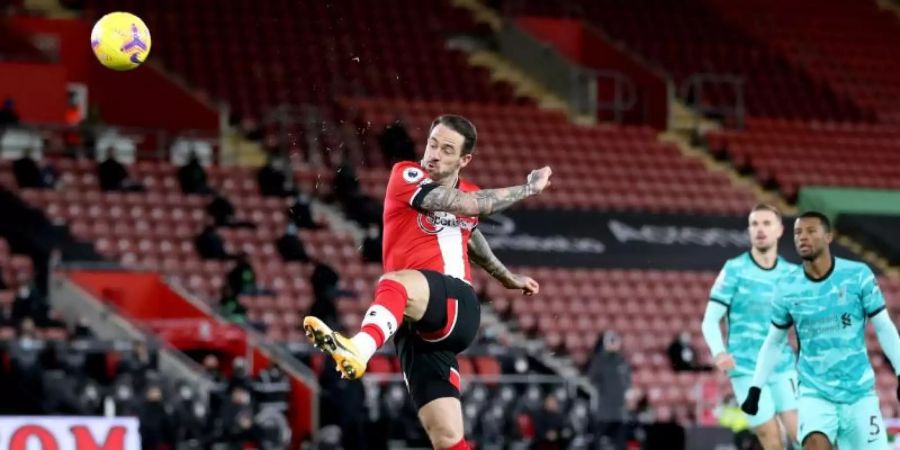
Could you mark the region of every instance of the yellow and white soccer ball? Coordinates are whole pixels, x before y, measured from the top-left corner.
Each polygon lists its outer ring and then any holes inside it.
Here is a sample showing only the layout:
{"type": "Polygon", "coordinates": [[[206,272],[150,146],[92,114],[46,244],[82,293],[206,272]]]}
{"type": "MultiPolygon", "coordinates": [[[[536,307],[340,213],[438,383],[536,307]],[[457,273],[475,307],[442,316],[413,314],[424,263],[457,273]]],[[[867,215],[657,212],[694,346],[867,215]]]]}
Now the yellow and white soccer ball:
{"type": "Polygon", "coordinates": [[[120,71],[132,70],[140,65],[146,60],[151,48],[151,37],[148,28],[140,18],[127,12],[114,12],[105,15],[96,22],[91,33],[91,43],[92,49],[99,62],[108,68],[120,71]]]}

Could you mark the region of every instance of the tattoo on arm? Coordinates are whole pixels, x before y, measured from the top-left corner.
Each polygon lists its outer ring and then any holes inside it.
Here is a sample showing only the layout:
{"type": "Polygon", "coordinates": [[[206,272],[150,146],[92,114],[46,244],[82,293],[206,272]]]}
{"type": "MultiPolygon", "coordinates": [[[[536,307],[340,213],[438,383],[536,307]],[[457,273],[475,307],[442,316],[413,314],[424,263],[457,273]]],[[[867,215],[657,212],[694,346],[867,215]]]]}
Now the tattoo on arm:
{"type": "Polygon", "coordinates": [[[473,192],[463,192],[457,189],[440,186],[432,190],[424,196],[421,205],[422,209],[430,211],[441,211],[468,216],[482,216],[505,210],[514,204],[534,194],[534,189],[530,184],[511,187],[494,189],[486,189],[473,192]]]}
{"type": "Polygon", "coordinates": [[[501,281],[508,279],[512,274],[498,258],[493,253],[486,239],[480,231],[476,228],[471,235],[468,245],[468,251],[469,259],[489,273],[494,278],[501,281]]]}

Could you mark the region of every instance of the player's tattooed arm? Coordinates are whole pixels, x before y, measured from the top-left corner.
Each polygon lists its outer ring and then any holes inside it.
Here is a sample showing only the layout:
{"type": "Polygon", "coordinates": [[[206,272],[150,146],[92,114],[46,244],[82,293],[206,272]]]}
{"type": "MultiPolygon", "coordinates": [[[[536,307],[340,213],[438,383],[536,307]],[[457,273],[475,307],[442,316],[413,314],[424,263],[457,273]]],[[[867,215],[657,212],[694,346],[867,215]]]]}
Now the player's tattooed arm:
{"type": "Polygon", "coordinates": [[[479,230],[475,229],[469,239],[468,248],[469,259],[474,263],[486,270],[490,275],[501,283],[505,288],[521,290],[524,294],[529,296],[538,294],[539,290],[539,283],[533,279],[524,275],[511,272],[494,254],[484,236],[479,230]]]}
{"type": "Polygon", "coordinates": [[[457,189],[440,186],[433,189],[422,199],[421,208],[430,211],[442,211],[465,216],[483,216],[504,210],[521,200],[534,194],[534,190],[525,185],[496,189],[487,189],[474,192],[464,192],[457,189]]]}
{"type": "Polygon", "coordinates": [[[512,278],[513,274],[494,254],[489,245],[486,239],[477,228],[471,234],[468,244],[468,253],[470,261],[481,267],[493,277],[502,283],[506,282],[512,278]]]}
{"type": "Polygon", "coordinates": [[[429,211],[442,211],[465,216],[483,216],[504,210],[527,197],[539,194],[550,184],[549,178],[552,172],[548,166],[544,168],[532,171],[527,178],[526,184],[512,187],[480,190],[475,192],[464,192],[457,189],[440,186],[434,188],[423,197],[420,208],[429,211]]]}

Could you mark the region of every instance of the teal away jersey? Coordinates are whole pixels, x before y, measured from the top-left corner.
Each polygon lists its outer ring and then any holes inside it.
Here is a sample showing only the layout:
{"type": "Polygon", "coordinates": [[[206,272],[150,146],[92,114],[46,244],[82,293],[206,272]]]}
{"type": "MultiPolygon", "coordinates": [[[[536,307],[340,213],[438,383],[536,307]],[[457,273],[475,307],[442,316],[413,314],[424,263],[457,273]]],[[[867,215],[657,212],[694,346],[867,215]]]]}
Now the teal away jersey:
{"type": "MultiPolygon", "coordinates": [[[[727,322],[728,326],[727,350],[735,359],[735,369],[730,372],[731,377],[752,376],[758,354],[767,335],[772,314],[771,307],[777,280],[798,266],[778,257],[772,269],[764,269],[755,262],[749,251],[727,261],[721,270],[710,292],[710,300],[728,306],[727,322]]],[[[792,349],[787,345],[782,352],[773,372],[774,376],[793,370],[796,359],[792,349]]]]}
{"type": "Polygon", "coordinates": [[[835,257],[831,271],[819,280],[810,279],[801,267],[790,273],[778,283],[778,293],[773,303],[772,325],[784,328],[794,325],[799,343],[798,369],[801,395],[811,395],[836,403],[852,403],[868,395],[874,395],[875,380],[873,370],[868,357],[865,340],[865,328],[867,320],[886,308],[884,299],[871,269],[866,264],[835,257]]]}

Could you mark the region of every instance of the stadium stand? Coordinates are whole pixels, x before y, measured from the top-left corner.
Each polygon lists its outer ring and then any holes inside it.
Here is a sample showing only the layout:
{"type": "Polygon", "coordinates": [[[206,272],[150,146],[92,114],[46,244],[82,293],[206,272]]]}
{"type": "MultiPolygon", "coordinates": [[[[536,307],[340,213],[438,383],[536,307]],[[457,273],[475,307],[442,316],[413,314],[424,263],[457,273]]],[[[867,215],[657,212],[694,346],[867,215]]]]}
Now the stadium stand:
{"type": "MultiPolygon", "coordinates": [[[[685,96],[684,82],[696,74],[736,75],[743,79],[747,112],[750,116],[798,119],[843,120],[858,120],[864,118],[864,112],[839,91],[815,81],[805,72],[796,68],[779,52],[756,40],[753,36],[734,26],[703,1],[640,0],[627,2],[605,0],[590,2],[565,2],[515,1],[506,2],[509,13],[520,15],[573,16],[582,19],[604,31],[613,39],[621,41],[630,49],[669,73],[679,90],[679,95],[685,96]]],[[[728,85],[712,84],[705,90],[710,93],[708,98],[696,99],[699,104],[733,104],[736,100],[728,85]]],[[[746,2],[746,8],[756,12],[755,2],[746,2]]],[[[743,16],[749,21],[755,14],[743,16]]],[[[804,15],[794,14],[798,21],[804,15]]]]}
{"type": "Polygon", "coordinates": [[[707,133],[706,137],[710,150],[721,157],[727,158],[739,169],[752,172],[760,183],[777,187],[785,197],[795,199],[799,186],[843,186],[892,189],[900,188],[900,167],[897,153],[900,130],[895,125],[794,122],[771,119],[750,119],[746,130],[726,130],[707,133]]]}
{"type": "MultiPolygon", "coordinates": [[[[701,161],[685,158],[675,146],[657,142],[655,133],[651,128],[609,126],[583,127],[567,123],[563,117],[526,107],[459,105],[454,109],[472,118],[478,126],[480,134],[477,162],[470,167],[469,175],[474,181],[490,185],[516,184],[525,173],[549,160],[554,160],[554,173],[559,176],[557,189],[531,203],[535,206],[571,208],[579,209],[602,208],[614,210],[641,210],[659,212],[738,213],[753,201],[751,192],[733,186],[726,174],[708,172],[701,161]]],[[[370,99],[350,101],[376,129],[389,125],[399,113],[406,115],[414,142],[424,142],[429,123],[446,107],[437,102],[370,99]]],[[[385,174],[370,173],[374,179],[362,182],[376,198],[383,194],[385,174]]]]}
{"type": "MultiPolygon", "coordinates": [[[[327,3],[300,4],[288,1],[271,1],[262,5],[241,0],[190,2],[169,1],[165,2],[135,0],[115,3],[116,7],[136,12],[162,34],[189,45],[160,47],[159,56],[168,68],[217,98],[226,100],[237,110],[259,119],[272,108],[282,104],[311,104],[327,108],[334,96],[359,94],[414,98],[509,103],[514,100],[509,85],[489,83],[486,71],[469,67],[461,53],[446,50],[444,39],[449,34],[476,29],[468,13],[443,2],[428,5],[413,1],[397,1],[374,7],[370,4],[344,0],[327,3]],[[283,45],[287,42],[305,42],[313,45],[283,45]]],[[[91,9],[98,11],[109,9],[111,1],[90,1],[91,9]]]]}
{"type": "MultiPolygon", "coordinates": [[[[142,157],[127,169],[142,189],[112,193],[101,190],[95,161],[51,155],[45,159],[59,175],[56,189],[19,188],[8,162],[0,160],[0,184],[92,244],[101,255],[124,266],[159,271],[218,310],[237,254],[247,253],[255,285],[237,296],[248,326],[264,330],[268,339],[288,346],[316,371],[322,385],[355,390],[368,416],[360,419],[372,441],[420,443],[425,439],[406,398],[395,357],[379,353],[367,369],[375,378],[361,388],[330,378],[329,361],[311,353],[297,324],[317,303],[314,276],[318,261],[337,269],[335,312],[343,328],[357,327],[382,267],[361,260],[359,233],[347,232],[346,221],[359,231],[369,219],[334,198],[341,174],[333,168],[350,159],[365,198],[383,199],[388,170],[375,135],[400,119],[417,147],[424,141],[431,119],[448,110],[473,118],[480,132],[477,161],[468,172],[474,181],[489,186],[519,183],[530,170],[551,160],[555,175],[553,189],[529,205],[536,208],[742,215],[756,201],[752,191],[734,185],[728,176],[658,140],[657,129],[635,126],[570,124],[564,115],[537,109],[529,99],[516,98],[509,84],[492,82],[486,70],[469,66],[462,52],[447,49],[446,39],[454,34],[486,34],[466,12],[445,2],[392,1],[375,3],[344,0],[298,4],[292,1],[202,0],[95,0],[88,2],[89,18],[112,8],[141,14],[156,35],[184,44],[153,47],[162,67],[209,97],[226,101],[245,121],[262,123],[262,143],[290,141],[293,187],[342,215],[315,218],[320,226],[299,230],[299,237],[312,262],[282,262],[276,242],[289,225],[294,196],[263,196],[254,168],[208,165],[209,186],[234,203],[236,220],[250,227],[216,227],[228,258],[203,259],[194,240],[209,222],[210,194],[182,194],[175,163],[142,157]],[[353,142],[308,142],[303,125],[273,126],[268,116],[281,105],[312,104],[327,119],[353,129],[353,142]],[[362,149],[357,158],[314,158],[314,154],[342,144],[362,149]]],[[[806,0],[788,10],[771,0],[747,2],[646,0],[558,3],[516,0],[505,6],[508,13],[581,17],[666,71],[679,86],[697,72],[737,74],[745,79],[746,129],[714,131],[704,136],[710,150],[792,201],[802,185],[832,185],[898,189],[897,126],[863,121],[896,122],[896,73],[879,64],[891,58],[897,18],[851,1],[829,2],[807,26],[802,13],[814,7],[806,0]],[[746,8],[764,8],[766,20],[748,23],[746,8]],[[839,31],[819,32],[824,22],[839,31]]],[[[621,333],[633,380],[628,399],[631,422],[649,410],[659,422],[673,419],[682,424],[710,423],[701,405],[707,396],[718,400],[730,389],[723,379],[708,371],[675,372],[665,354],[670,342],[684,330],[697,330],[715,273],[709,271],[535,268],[515,267],[542,281],[541,301],[523,301],[479,272],[474,283],[512,329],[584,370],[600,333],[611,330],[621,333]]],[[[555,397],[581,444],[588,445],[594,431],[589,404],[563,384],[497,383],[496,377],[548,371],[516,368],[519,359],[496,354],[503,344],[486,338],[460,360],[460,373],[474,380],[463,391],[468,436],[487,445],[530,444],[546,396],[555,397]]],[[[41,347],[56,355],[43,367],[45,386],[67,382],[79,396],[51,406],[34,402],[40,387],[28,386],[8,410],[27,404],[37,413],[99,413],[99,398],[120,399],[123,384],[140,391],[122,361],[134,357],[131,343],[94,342],[99,369],[85,381],[59,373],[68,360],[60,356],[78,341],[49,314],[37,333],[41,347]],[[88,400],[94,409],[79,410],[88,400]]],[[[225,433],[222,421],[237,420],[234,407],[225,413],[214,402],[257,403],[272,391],[256,385],[230,399],[221,396],[206,405],[194,403],[180,385],[163,383],[163,395],[183,418],[171,432],[188,441],[200,429],[225,433]],[[213,420],[198,422],[201,412],[213,420]]],[[[0,306],[11,316],[18,286],[31,278],[31,261],[10,251],[0,238],[0,306]]],[[[870,331],[867,336],[885,417],[900,415],[894,391],[896,380],[870,331]]],[[[36,56],[29,46],[0,25],[0,54],[26,60],[36,56]]],[[[893,315],[900,314],[900,282],[895,278],[878,278],[893,315]]],[[[727,90],[714,88],[708,102],[732,101],[727,90]]],[[[1,375],[18,383],[25,381],[15,363],[1,375]]],[[[0,337],[14,344],[16,323],[0,328],[0,337]]],[[[331,401],[322,395],[323,416],[331,401]]],[[[705,348],[696,334],[694,348],[705,348]]],[[[699,364],[710,364],[705,350],[699,364]]]]}
{"type": "Polygon", "coordinates": [[[897,105],[900,93],[897,88],[897,61],[892,56],[897,43],[897,19],[893,12],[879,8],[876,2],[830,1],[826,3],[808,1],[792,2],[789,6],[768,0],[759,0],[739,3],[713,0],[708,3],[730,23],[735,24],[779,53],[793,66],[805,71],[815,82],[824,84],[844,98],[851,100],[869,118],[888,123],[896,123],[900,117],[897,105]],[[809,20],[810,7],[815,9],[813,20],[809,20]]]}

